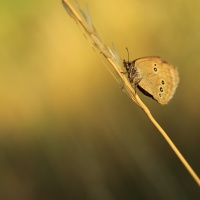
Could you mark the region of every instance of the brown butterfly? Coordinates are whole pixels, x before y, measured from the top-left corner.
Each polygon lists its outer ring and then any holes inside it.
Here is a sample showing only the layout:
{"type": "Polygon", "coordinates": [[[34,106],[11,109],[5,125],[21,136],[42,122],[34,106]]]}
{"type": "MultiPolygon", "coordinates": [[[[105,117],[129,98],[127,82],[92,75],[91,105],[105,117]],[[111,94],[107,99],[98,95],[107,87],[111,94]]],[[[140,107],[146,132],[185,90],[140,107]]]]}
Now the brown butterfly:
{"type": "Polygon", "coordinates": [[[160,57],[155,57],[151,56],[153,57],[147,57],[139,58],[131,62],[127,61],[123,61],[124,66],[126,69],[130,83],[131,83],[138,87],[141,92],[146,95],[151,97],[156,100],[161,104],[167,104],[168,102],[173,96],[179,82],[179,77],[178,73],[177,68],[170,64],[165,61],[161,61],[160,57]]]}

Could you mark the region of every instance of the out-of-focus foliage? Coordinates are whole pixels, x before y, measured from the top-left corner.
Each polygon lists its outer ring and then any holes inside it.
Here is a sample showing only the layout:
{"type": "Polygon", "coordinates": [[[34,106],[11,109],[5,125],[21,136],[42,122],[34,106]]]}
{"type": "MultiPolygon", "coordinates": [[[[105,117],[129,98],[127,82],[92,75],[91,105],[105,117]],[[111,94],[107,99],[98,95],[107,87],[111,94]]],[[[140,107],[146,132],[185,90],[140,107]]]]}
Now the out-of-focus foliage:
{"type": "MultiPolygon", "coordinates": [[[[34,1],[16,0],[14,1],[1,1],[0,6],[0,156],[0,199],[5,200],[82,199],[100,200],[129,199],[157,199],[184,200],[199,199],[199,188],[169,147],[141,110],[125,94],[87,42],[80,30],[63,9],[61,1],[34,1]]],[[[78,1],[83,8],[87,2],[93,22],[103,41],[108,45],[115,44],[121,59],[127,58],[126,46],[128,47],[131,59],[144,56],[157,55],[178,67],[180,76],[180,84],[174,97],[167,106],[162,106],[151,99],[138,93],[150,109],[157,120],[166,131],[196,172],[200,175],[199,143],[200,139],[199,110],[200,94],[199,84],[200,62],[199,56],[200,50],[200,2],[193,0],[184,2],[177,0],[162,1],[158,0],[149,1],[145,0],[89,1],[78,1]]]]}

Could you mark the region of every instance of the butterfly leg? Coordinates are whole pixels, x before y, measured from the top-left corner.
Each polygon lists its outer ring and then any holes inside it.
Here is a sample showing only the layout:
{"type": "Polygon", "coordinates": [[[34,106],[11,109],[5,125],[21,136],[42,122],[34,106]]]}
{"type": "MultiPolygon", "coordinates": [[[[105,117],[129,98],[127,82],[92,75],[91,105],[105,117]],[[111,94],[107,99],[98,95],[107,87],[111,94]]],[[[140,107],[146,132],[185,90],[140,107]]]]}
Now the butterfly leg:
{"type": "MultiPolygon", "coordinates": [[[[122,72],[124,71],[120,72],[123,74],[127,74],[127,72],[122,72]]],[[[124,86],[122,86],[121,90],[123,91],[124,90],[124,86]]]]}

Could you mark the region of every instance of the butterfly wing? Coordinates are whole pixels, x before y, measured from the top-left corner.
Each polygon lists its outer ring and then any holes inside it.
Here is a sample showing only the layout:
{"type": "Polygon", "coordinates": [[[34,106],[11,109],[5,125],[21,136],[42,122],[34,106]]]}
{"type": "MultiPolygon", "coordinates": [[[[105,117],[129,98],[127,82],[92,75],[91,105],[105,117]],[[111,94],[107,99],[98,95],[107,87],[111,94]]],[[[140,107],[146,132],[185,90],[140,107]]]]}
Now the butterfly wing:
{"type": "Polygon", "coordinates": [[[179,81],[179,78],[177,68],[172,65],[164,61],[163,61],[158,57],[147,57],[145,58],[140,58],[134,61],[135,62],[135,66],[138,72],[142,78],[143,79],[139,82],[138,87],[144,94],[152,97],[160,103],[163,104],[167,104],[168,102],[172,97],[175,91],[179,81]]]}

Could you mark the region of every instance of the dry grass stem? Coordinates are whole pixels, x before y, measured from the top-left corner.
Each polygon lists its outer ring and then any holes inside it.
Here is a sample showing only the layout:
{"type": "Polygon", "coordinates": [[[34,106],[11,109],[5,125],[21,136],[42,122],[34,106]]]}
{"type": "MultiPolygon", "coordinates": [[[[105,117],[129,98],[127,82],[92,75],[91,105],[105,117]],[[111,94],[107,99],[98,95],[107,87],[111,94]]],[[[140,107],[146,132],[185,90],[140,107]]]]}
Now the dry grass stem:
{"type": "Polygon", "coordinates": [[[108,46],[104,45],[97,33],[97,32],[91,20],[88,8],[86,8],[86,12],[85,13],[77,3],[78,8],[82,16],[82,18],[78,15],[78,14],[68,1],[69,0],[62,0],[63,5],[66,10],[71,17],[72,17],[82,30],[85,35],[92,46],[100,52],[108,61],[114,69],[117,75],[117,79],[123,84],[124,88],[133,101],[139,106],[140,106],[154,125],[162,135],[169,145],[170,146],[186,168],[198,185],[200,186],[200,179],[192,168],[171,140],[166,133],[156,121],[151,114],[149,110],[146,106],[141,100],[130,83],[126,76],[122,71],[120,64],[120,60],[116,50],[115,49],[111,50],[108,46]],[[81,19],[83,18],[85,19],[83,20],[81,19]]]}

